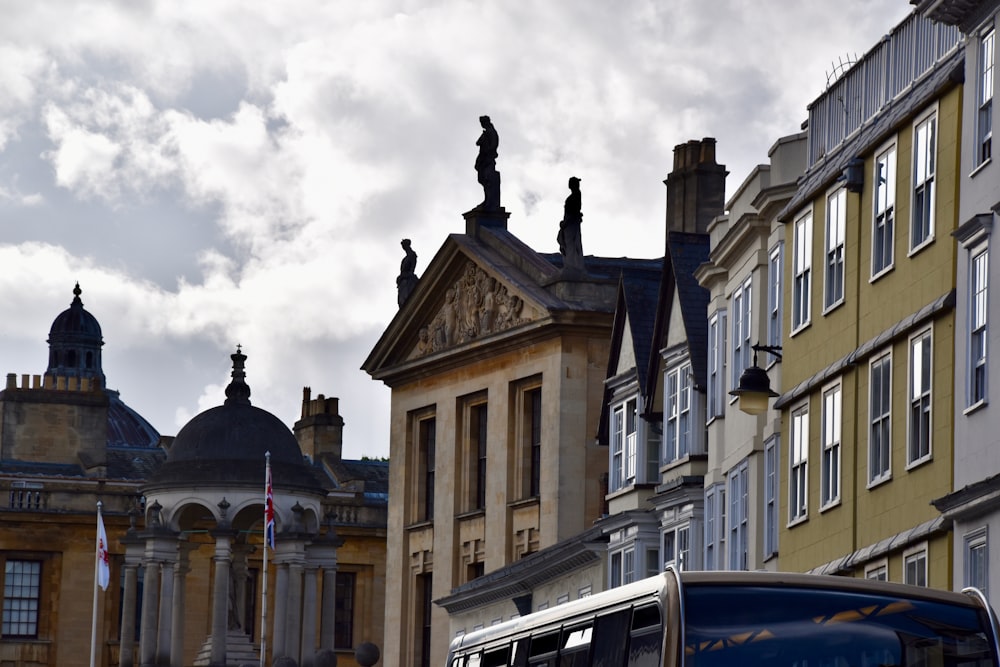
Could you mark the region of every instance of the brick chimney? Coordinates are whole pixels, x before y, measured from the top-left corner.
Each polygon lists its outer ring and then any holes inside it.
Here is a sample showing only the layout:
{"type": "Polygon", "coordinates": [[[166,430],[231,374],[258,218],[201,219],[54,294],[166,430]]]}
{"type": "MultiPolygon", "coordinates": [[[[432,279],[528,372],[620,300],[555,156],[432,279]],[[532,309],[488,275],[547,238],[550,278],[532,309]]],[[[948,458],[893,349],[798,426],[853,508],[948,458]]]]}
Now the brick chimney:
{"type": "Polygon", "coordinates": [[[672,231],[706,233],[711,220],[725,211],[725,181],[727,173],[725,166],[716,163],[716,141],[713,137],[675,145],[673,167],[664,182],[667,186],[666,229],[668,234],[672,231]]]}
{"type": "Polygon", "coordinates": [[[322,394],[312,401],[310,387],[303,387],[302,411],[300,419],[294,424],[293,431],[303,453],[314,461],[320,456],[331,455],[338,460],[342,458],[343,433],[344,421],[338,411],[338,398],[327,398],[322,394]]]}

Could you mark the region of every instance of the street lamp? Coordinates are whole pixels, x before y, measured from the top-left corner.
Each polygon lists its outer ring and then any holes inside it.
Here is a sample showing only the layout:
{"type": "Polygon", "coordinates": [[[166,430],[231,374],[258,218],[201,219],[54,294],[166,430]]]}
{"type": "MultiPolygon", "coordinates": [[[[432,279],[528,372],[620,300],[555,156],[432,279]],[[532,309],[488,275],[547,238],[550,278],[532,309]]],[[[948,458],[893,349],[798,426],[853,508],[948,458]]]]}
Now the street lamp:
{"type": "Polygon", "coordinates": [[[761,351],[769,353],[781,359],[781,346],[767,346],[758,344],[751,346],[754,353],[752,366],[748,367],[742,374],[737,388],[728,393],[739,398],[739,410],[751,415],[758,415],[767,411],[769,399],[780,395],[771,390],[768,376],[765,370],[758,366],[757,352],[761,351]]]}

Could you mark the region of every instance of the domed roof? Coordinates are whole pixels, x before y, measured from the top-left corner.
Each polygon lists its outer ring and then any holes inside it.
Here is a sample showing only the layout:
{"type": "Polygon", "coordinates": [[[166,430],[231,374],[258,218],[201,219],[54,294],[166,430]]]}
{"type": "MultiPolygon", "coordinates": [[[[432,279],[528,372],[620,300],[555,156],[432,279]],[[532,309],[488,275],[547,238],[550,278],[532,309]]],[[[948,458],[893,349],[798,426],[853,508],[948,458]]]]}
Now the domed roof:
{"type": "Polygon", "coordinates": [[[166,460],[149,481],[151,485],[188,485],[196,483],[264,485],[265,454],[269,452],[275,486],[289,486],[321,491],[322,487],[314,469],[306,463],[297,441],[291,430],[276,416],[249,403],[250,389],[246,384],[243,367],[246,357],[239,349],[231,357],[233,361],[232,381],[226,390],[227,399],[223,405],[202,412],[187,423],[178,433],[168,451],[166,460]]]}
{"type": "Polygon", "coordinates": [[[84,308],[80,296],[83,292],[77,282],[73,291],[74,297],[69,308],[58,315],[53,322],[49,334],[49,343],[66,341],[70,339],[78,341],[87,341],[99,345],[103,343],[101,327],[97,319],[84,308]]]}

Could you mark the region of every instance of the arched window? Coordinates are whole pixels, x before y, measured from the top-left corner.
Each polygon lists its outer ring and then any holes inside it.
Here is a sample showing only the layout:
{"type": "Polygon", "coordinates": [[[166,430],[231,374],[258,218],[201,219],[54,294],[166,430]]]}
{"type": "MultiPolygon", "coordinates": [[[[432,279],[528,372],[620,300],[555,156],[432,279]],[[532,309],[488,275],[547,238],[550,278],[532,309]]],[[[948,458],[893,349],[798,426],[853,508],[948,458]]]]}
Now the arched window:
{"type": "Polygon", "coordinates": [[[88,351],[86,354],[85,362],[85,366],[88,370],[93,368],[93,352],[88,351]]]}
{"type": "Polygon", "coordinates": [[[77,358],[75,350],[70,350],[67,354],[67,367],[75,367],[77,364],[77,358]]]}

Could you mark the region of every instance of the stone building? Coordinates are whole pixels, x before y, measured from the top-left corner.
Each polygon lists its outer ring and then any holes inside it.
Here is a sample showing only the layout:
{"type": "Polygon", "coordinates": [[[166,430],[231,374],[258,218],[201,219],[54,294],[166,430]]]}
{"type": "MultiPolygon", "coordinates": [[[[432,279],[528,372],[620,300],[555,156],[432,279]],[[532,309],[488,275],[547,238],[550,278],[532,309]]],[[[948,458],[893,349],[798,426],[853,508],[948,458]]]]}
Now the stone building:
{"type": "Polygon", "coordinates": [[[754,365],[767,371],[772,390],[780,391],[784,301],[782,273],[785,259],[785,227],[775,218],[792,197],[805,165],[806,135],[802,133],[778,139],[769,152],[769,162],[755,166],[727,201],[726,212],[710,222],[711,256],[694,274],[711,293],[706,315],[708,324],[706,402],[705,418],[708,440],[705,491],[704,569],[776,569],[778,552],[778,492],[781,414],[773,409],[746,415],[731,391],[738,389],[743,372],[754,365]],[[771,352],[752,350],[757,343],[771,348],[771,352]]]}
{"type": "MultiPolygon", "coordinates": [[[[0,393],[0,554],[4,569],[3,621],[0,663],[7,665],[85,665],[89,663],[94,575],[97,501],[102,502],[107,532],[112,541],[127,530],[129,513],[142,507],[141,484],[164,458],[155,428],[122,401],[118,392],[106,388],[101,352],[104,342],[99,321],[83,307],[80,285],[75,286],[71,306],[56,317],[49,332],[49,363],[44,375],[7,375],[5,388],[0,393]]],[[[116,664],[118,657],[116,595],[101,595],[98,622],[100,636],[110,639],[100,644],[99,665],[116,664]]]]}
{"type": "Polygon", "coordinates": [[[639,266],[658,269],[659,260],[624,260],[585,256],[583,273],[564,270],[562,256],[534,252],[508,230],[506,211],[477,209],[466,214],[465,234],[451,234],[427,267],[418,284],[364,363],[363,370],[392,388],[390,457],[392,461],[386,586],[399,600],[386,608],[386,627],[399,628],[398,643],[385,645],[385,666],[443,664],[451,636],[601,589],[604,577],[601,554],[580,558],[580,549],[554,553],[550,547],[580,536],[604,513],[608,454],[596,441],[617,285],[623,268],[639,266]],[[535,574],[544,571],[562,578],[539,581],[535,574]]]}
{"type": "Polygon", "coordinates": [[[354,665],[354,648],[365,642],[382,643],[388,462],[342,459],[343,425],[337,399],[303,393],[302,414],[293,431],[268,412],[250,405],[241,352],[237,352],[226,404],[197,415],[174,438],[162,437],[112,391],[105,388],[100,352],[104,342],[98,321],[84,309],[78,286],[71,307],[55,319],[49,337],[49,366],[44,376],[9,376],[0,397],[0,479],[5,501],[0,509],[0,557],[5,563],[1,662],[17,667],[89,665],[93,591],[97,501],[101,501],[110,551],[110,586],[98,595],[97,665],[144,665],[239,664],[259,661],[265,450],[272,453],[278,548],[269,555],[268,654],[294,656],[306,665],[318,647],[335,648],[341,665],[354,665]]]}

